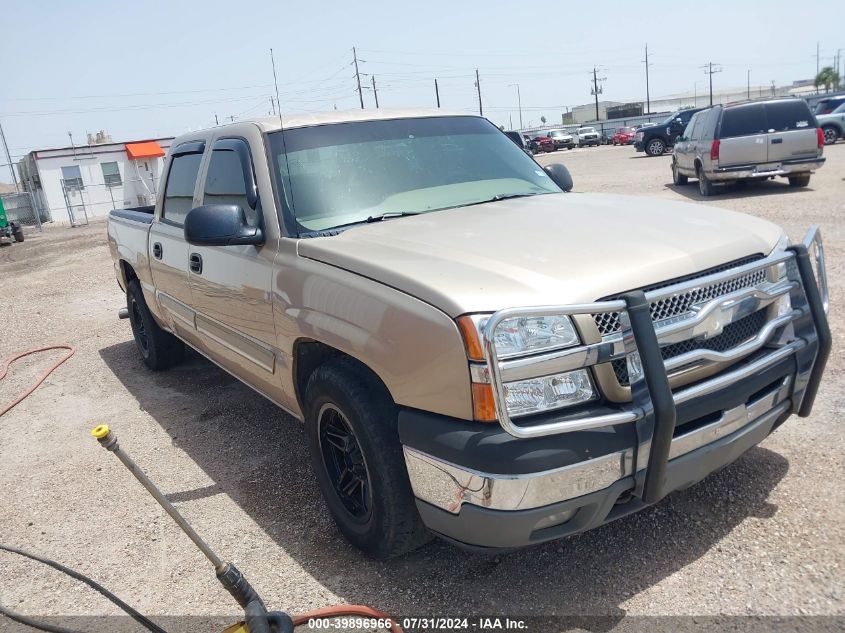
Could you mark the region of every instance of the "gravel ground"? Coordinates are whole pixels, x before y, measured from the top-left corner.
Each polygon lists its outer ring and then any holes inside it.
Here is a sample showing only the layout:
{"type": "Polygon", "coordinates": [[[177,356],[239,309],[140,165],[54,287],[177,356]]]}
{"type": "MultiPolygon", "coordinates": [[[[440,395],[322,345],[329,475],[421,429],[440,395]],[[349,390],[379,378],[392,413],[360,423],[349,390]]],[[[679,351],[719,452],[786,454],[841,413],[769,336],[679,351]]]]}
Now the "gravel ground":
{"type": "MultiPolygon", "coordinates": [[[[135,350],[128,323],[115,317],[124,300],[115,280],[101,220],[81,229],[48,228],[41,234],[29,232],[25,243],[0,247],[3,299],[0,305],[0,358],[27,347],[52,342],[74,342],[79,351],[24,402],[0,420],[0,542],[44,554],[92,576],[147,614],[160,615],[239,614],[200,554],[114,458],[87,434],[94,424],[110,422],[128,453],[146,470],[225,559],[234,560],[273,607],[297,611],[343,602],[371,604],[392,613],[427,615],[466,613],[622,615],[845,615],[845,505],[841,418],[845,407],[842,346],[845,329],[841,300],[845,275],[845,143],[826,148],[828,162],[806,189],[794,190],[779,182],[729,189],[706,203],[758,215],[782,224],[796,240],[811,223],[823,226],[833,298],[831,316],[835,347],[813,416],[805,420],[795,418],[728,468],[642,512],[577,537],[502,556],[482,558],[437,541],[399,560],[377,563],[364,558],[338,535],[325,509],[309,468],[300,426],[262,398],[197,355],[167,374],[146,372],[135,350]]],[[[565,160],[579,191],[602,191],[701,202],[696,186],[672,187],[668,158],[646,158],[629,147],[599,147],[539,157],[540,163],[565,160]]],[[[0,602],[27,615],[93,615],[119,613],[102,597],[55,572],[0,552],[4,572],[0,602]]],[[[0,403],[10,400],[51,358],[45,355],[18,364],[0,387],[0,403]]]]}

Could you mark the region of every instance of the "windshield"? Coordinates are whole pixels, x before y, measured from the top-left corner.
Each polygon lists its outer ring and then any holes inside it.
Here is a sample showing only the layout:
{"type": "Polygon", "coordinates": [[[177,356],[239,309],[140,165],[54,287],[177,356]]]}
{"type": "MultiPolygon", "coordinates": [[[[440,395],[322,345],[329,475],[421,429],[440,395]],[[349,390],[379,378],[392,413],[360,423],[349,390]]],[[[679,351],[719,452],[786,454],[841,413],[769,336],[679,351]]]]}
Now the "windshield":
{"type": "Polygon", "coordinates": [[[553,130],[550,134],[552,137],[557,138],[567,136],[566,132],[565,132],[561,130],[553,130]]]}
{"type": "Polygon", "coordinates": [[[454,116],[354,122],[291,129],[269,134],[275,177],[301,231],[320,231],[374,219],[385,214],[414,214],[467,205],[505,197],[554,193],[561,191],[538,165],[485,118],[466,116],[454,116]]]}
{"type": "Polygon", "coordinates": [[[587,127],[585,128],[579,128],[577,131],[578,134],[595,133],[595,129],[591,127],[587,127]]]}

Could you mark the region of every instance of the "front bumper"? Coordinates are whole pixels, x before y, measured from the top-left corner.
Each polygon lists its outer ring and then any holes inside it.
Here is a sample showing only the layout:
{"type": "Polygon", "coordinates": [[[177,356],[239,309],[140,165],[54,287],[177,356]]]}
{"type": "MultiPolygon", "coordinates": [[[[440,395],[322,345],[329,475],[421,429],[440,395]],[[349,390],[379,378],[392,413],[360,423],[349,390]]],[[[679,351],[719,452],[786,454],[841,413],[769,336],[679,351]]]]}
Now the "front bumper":
{"type": "Polygon", "coordinates": [[[741,165],[716,168],[706,175],[713,181],[731,181],[740,179],[778,177],[787,177],[791,175],[806,173],[813,171],[821,167],[826,162],[824,156],[813,159],[800,159],[783,161],[777,164],[763,165],[741,165]]]}
{"type": "MultiPolygon", "coordinates": [[[[500,425],[480,425],[409,410],[399,412],[399,432],[412,485],[422,519],[431,530],[463,545],[486,548],[514,548],[550,540],[592,528],[652,504],[670,492],[687,487],[730,462],[755,445],[792,414],[809,415],[832,342],[825,312],[826,284],[823,265],[819,265],[819,283],[815,280],[806,245],[791,246],[792,254],[771,259],[791,266],[793,318],[789,335],[784,334],[716,376],[671,392],[659,350],[657,331],[663,341],[664,329],[656,327],[634,297],[626,300],[630,327],[625,339],[635,342],[643,374],[631,405],[592,404],[589,410],[558,416],[554,422],[537,425],[519,425],[499,411],[500,425]]],[[[507,362],[500,364],[493,348],[487,355],[507,372],[507,362]]]]}

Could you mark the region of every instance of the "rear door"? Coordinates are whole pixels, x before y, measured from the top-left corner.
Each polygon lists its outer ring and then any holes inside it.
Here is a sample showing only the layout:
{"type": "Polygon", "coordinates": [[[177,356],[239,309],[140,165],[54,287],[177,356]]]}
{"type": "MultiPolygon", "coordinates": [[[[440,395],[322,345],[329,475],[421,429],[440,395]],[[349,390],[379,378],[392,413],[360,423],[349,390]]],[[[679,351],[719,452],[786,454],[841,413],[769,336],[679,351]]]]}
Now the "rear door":
{"type": "Polygon", "coordinates": [[[819,152],[815,118],[811,113],[805,101],[801,99],[790,99],[788,100],[768,102],[764,104],[768,126],[768,151],[767,160],[771,163],[778,163],[788,160],[817,157],[819,152]]]}
{"type": "Polygon", "coordinates": [[[725,108],[722,115],[719,133],[720,144],[719,151],[719,166],[724,167],[746,165],[758,165],[766,163],[768,159],[768,152],[767,147],[768,137],[766,116],[762,105],[757,102],[738,106],[725,108]]]}
{"type": "Polygon", "coordinates": [[[168,166],[163,199],[149,231],[148,249],[151,272],[156,292],[156,299],[169,325],[182,336],[193,341],[194,315],[191,308],[192,300],[188,276],[188,245],[184,239],[184,219],[194,206],[198,176],[205,146],[204,141],[193,141],[181,144],[173,150],[168,166]]]}

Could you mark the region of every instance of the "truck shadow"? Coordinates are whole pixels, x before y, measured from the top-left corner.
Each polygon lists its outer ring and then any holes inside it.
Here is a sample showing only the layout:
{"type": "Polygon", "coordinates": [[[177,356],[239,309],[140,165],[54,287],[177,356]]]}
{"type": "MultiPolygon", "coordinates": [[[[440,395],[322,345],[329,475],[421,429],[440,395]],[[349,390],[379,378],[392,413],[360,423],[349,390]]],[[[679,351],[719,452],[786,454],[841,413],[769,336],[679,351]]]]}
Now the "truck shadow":
{"type": "MultiPolygon", "coordinates": [[[[175,503],[224,492],[291,557],[325,588],[350,603],[370,604],[395,615],[450,616],[454,614],[604,616],[597,620],[588,619],[578,627],[608,631],[626,613],[622,604],[708,553],[746,518],[771,518],[778,508],[766,500],[789,468],[783,456],[757,446],[733,464],[690,489],[673,494],[654,507],[581,535],[526,550],[495,556],[472,555],[437,540],[400,559],[382,562],[367,559],[340,537],[326,511],[310,468],[300,424],[196,353],[189,352],[185,363],[165,373],[148,372],[139,360],[132,340],[99,350],[103,360],[143,408],[214,482],[213,486],[170,494],[175,503]]],[[[284,595],[276,595],[267,578],[251,577],[268,603],[284,609],[284,595]]],[[[270,551],[263,558],[275,558],[270,551]]]]}
{"type": "Polygon", "coordinates": [[[798,195],[813,191],[812,186],[799,188],[790,187],[786,180],[766,180],[761,182],[741,181],[731,185],[716,185],[715,194],[706,198],[700,194],[697,180],[691,179],[687,185],[680,186],[668,183],[667,188],[691,200],[710,202],[717,202],[721,200],[729,200],[772,195],[798,195]]]}

